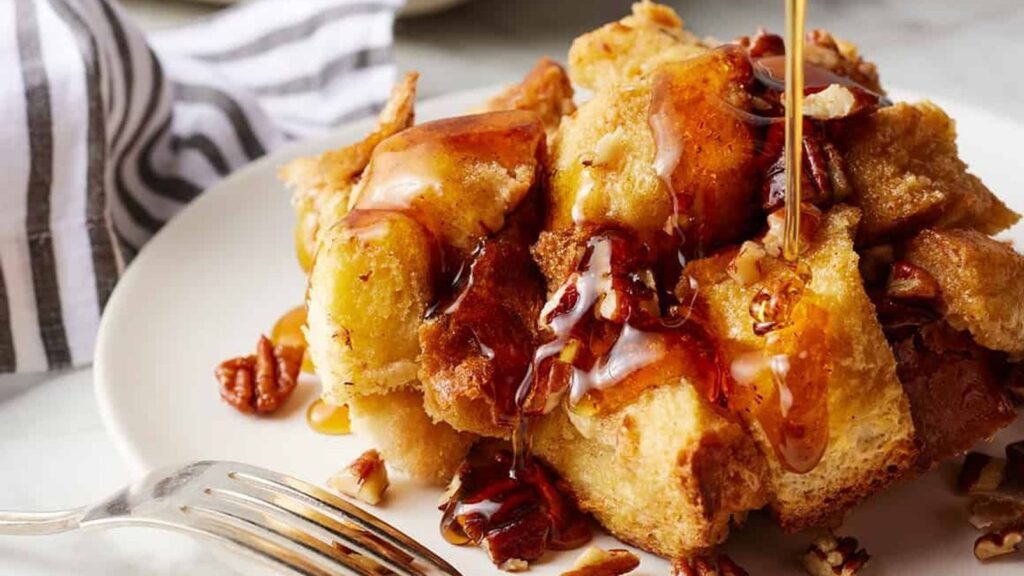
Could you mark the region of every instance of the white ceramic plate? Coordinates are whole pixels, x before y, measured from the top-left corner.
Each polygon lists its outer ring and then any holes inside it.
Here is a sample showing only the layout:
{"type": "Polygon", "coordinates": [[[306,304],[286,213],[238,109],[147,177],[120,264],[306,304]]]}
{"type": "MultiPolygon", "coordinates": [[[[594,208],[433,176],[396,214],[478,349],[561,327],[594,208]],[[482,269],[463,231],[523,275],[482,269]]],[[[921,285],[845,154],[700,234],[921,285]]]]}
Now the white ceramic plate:
{"type": "MultiPolygon", "coordinates": [[[[369,119],[346,126],[322,141],[305,143],[256,162],[212,188],[166,227],[141,253],[118,286],[104,314],[96,354],[95,375],[98,402],[110,434],[136,472],[197,459],[228,459],[266,466],[319,483],[370,446],[367,439],[356,436],[330,437],[313,434],[304,423],[303,409],[318,394],[315,383],[304,383],[278,415],[263,420],[240,415],[220,401],[212,370],[220,360],[252,350],[258,333],[266,332],[283,312],[301,302],[305,280],[294,259],[292,243],[293,217],[286,192],[276,178],[276,169],[290,158],[332,148],[361,138],[373,123],[369,119]]],[[[965,501],[953,495],[949,485],[957,467],[953,464],[873,498],[852,514],[841,532],[856,535],[874,556],[869,574],[966,574],[981,570],[970,552],[976,533],[966,524],[965,501]]],[[[1018,211],[1024,211],[1024,179],[1018,145],[1024,127],[972,108],[946,104],[959,124],[961,148],[972,169],[1018,211]]],[[[481,550],[448,546],[438,534],[437,491],[397,478],[384,506],[374,511],[446,557],[467,576],[497,573],[481,550]]],[[[726,551],[754,575],[803,573],[794,559],[808,543],[809,536],[782,536],[766,517],[756,516],[731,539],[726,551]]],[[[464,92],[422,104],[417,114],[423,120],[462,113],[495,90],[464,92]]],[[[553,576],[569,566],[577,553],[550,553],[533,573],[553,576]]],[[[1021,574],[1024,558],[994,563],[983,570],[987,576],[1021,574]]],[[[670,571],[665,561],[645,554],[638,575],[665,575],[670,571]]],[[[1024,422],[1020,421],[998,439],[1024,438],[1024,422]]],[[[606,547],[622,545],[602,535],[597,543],[606,547]]],[[[1010,235],[1020,241],[1024,234],[1020,226],[1010,235]]],[[[987,448],[998,451],[1002,442],[987,448]]]]}

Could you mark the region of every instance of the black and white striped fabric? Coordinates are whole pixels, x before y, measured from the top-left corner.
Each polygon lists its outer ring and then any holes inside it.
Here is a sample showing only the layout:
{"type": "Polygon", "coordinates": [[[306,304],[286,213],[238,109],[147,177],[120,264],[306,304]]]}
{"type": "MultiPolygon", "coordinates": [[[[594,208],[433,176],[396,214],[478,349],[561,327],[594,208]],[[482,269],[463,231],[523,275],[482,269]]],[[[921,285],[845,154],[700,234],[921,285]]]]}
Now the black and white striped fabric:
{"type": "Polygon", "coordinates": [[[0,373],[52,370],[91,362],[99,316],[122,270],[146,241],[183,206],[223,176],[293,138],[314,135],[352,118],[371,113],[383,104],[395,76],[391,51],[393,18],[402,0],[264,0],[245,3],[194,25],[145,37],[115,0],[0,0],[0,175],[0,373]]]}

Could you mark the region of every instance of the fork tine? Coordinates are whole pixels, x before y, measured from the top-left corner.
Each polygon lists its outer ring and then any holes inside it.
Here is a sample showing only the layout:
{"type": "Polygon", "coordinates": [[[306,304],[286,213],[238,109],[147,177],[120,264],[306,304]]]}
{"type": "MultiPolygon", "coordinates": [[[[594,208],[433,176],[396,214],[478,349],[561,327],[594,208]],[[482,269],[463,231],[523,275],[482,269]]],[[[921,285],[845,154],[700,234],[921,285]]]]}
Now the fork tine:
{"type": "Polygon", "coordinates": [[[453,576],[462,576],[459,572],[445,560],[392,526],[337,496],[300,480],[270,471],[242,464],[232,464],[237,471],[227,474],[233,479],[280,493],[284,493],[317,506],[322,506],[372,533],[383,540],[426,563],[432,564],[446,574],[453,576]]]}
{"type": "Polygon", "coordinates": [[[303,530],[312,531],[325,541],[342,540],[346,548],[351,548],[398,573],[407,573],[416,576],[428,576],[421,569],[413,564],[414,557],[402,551],[357,527],[336,520],[292,496],[266,490],[261,487],[256,489],[262,494],[256,496],[239,491],[217,488],[206,489],[206,493],[212,497],[226,499],[240,506],[254,508],[264,514],[276,517],[299,524],[303,530]]]}
{"type": "MultiPolygon", "coordinates": [[[[224,543],[256,559],[285,567],[303,576],[332,576],[331,573],[311,564],[293,550],[283,547],[263,538],[254,538],[252,534],[228,522],[214,516],[202,516],[197,518],[194,524],[184,525],[172,525],[158,524],[156,526],[180,530],[224,543]]],[[[183,506],[180,510],[184,513],[192,512],[196,509],[183,506]]]]}
{"type": "Polygon", "coordinates": [[[224,509],[217,509],[204,506],[182,506],[182,512],[195,515],[209,533],[261,555],[285,564],[290,568],[308,576],[336,576],[340,567],[346,576],[379,576],[382,572],[377,569],[382,567],[354,558],[341,549],[326,544],[306,534],[286,526],[273,526],[279,523],[267,518],[265,524],[251,520],[240,514],[224,509]]]}

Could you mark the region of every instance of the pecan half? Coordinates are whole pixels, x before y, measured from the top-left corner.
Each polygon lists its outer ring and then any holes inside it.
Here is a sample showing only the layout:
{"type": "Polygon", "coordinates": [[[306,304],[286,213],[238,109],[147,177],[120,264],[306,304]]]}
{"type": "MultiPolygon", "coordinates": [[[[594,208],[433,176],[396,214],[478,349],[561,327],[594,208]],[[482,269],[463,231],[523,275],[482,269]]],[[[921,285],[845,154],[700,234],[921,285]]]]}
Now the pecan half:
{"type": "Polygon", "coordinates": [[[1024,528],[1020,527],[1015,527],[985,534],[977,539],[974,546],[974,554],[977,559],[983,561],[1013,553],[1019,550],[1022,542],[1024,542],[1024,528]]]}
{"type": "Polygon", "coordinates": [[[573,566],[572,570],[562,573],[561,576],[619,576],[631,572],[639,566],[640,562],[639,558],[629,550],[620,549],[604,550],[595,546],[591,546],[578,557],[573,566]]]}
{"type": "Polygon", "coordinates": [[[751,241],[746,241],[741,246],[736,255],[727,267],[727,273],[733,280],[743,286],[749,286],[761,280],[762,275],[761,262],[767,255],[765,249],[758,243],[751,241]]]}
{"type": "Polygon", "coordinates": [[[989,493],[975,496],[971,498],[969,506],[970,517],[969,522],[978,530],[990,532],[1004,529],[1015,526],[1024,526],[1024,498],[1013,494],[1001,493],[993,494],[989,493]]]}
{"type": "Polygon", "coordinates": [[[703,557],[684,558],[674,561],[672,567],[672,576],[749,576],[746,571],[725,555],[719,555],[715,558],[703,557]]]}
{"type": "Polygon", "coordinates": [[[857,539],[852,537],[843,537],[837,538],[833,535],[829,534],[815,540],[803,556],[803,564],[808,573],[814,576],[854,576],[864,567],[871,557],[864,549],[860,548],[857,539]]]}
{"type": "Polygon", "coordinates": [[[274,346],[269,339],[261,335],[255,354],[233,358],[221,363],[214,373],[220,385],[220,393],[223,400],[243,413],[271,414],[281,407],[294,390],[297,385],[304,352],[302,347],[287,345],[274,346]]]}

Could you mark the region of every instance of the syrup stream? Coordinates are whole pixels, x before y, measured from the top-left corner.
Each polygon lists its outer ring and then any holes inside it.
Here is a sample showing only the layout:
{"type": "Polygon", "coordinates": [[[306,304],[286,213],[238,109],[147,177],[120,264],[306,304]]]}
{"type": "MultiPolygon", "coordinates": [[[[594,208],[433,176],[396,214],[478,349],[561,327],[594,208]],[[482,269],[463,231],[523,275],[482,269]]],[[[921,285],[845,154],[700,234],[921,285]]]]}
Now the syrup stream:
{"type": "Polygon", "coordinates": [[[804,78],[803,50],[806,7],[806,0],[787,0],[786,11],[786,56],[784,101],[785,105],[785,179],[786,183],[785,202],[785,220],[783,250],[784,258],[790,262],[796,262],[799,255],[799,247],[803,138],[803,112],[804,78]]]}

